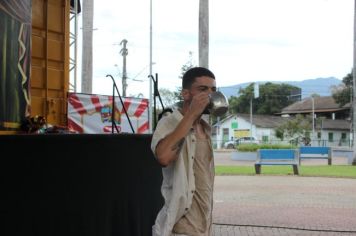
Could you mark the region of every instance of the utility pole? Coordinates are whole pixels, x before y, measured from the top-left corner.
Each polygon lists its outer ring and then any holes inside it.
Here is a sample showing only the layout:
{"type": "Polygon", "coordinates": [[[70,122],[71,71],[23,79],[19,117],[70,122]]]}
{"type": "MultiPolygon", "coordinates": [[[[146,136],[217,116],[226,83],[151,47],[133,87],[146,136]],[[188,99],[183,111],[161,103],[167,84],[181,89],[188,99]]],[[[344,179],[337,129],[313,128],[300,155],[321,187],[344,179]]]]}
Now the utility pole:
{"type": "Polygon", "coordinates": [[[93,9],[94,5],[93,0],[85,0],[83,3],[83,33],[82,56],[82,83],[81,92],[86,93],[92,94],[92,75],[93,71],[92,66],[93,54],[92,50],[93,46],[93,9]]]}
{"type": "Polygon", "coordinates": [[[311,142],[313,142],[315,137],[315,120],[314,122],[315,116],[315,104],[314,97],[312,94],[311,98],[312,104],[312,133],[311,142]]]}
{"type": "Polygon", "coordinates": [[[151,78],[152,75],[153,77],[152,66],[152,59],[153,57],[152,52],[153,40],[152,42],[153,36],[152,38],[153,33],[152,16],[153,12],[152,5],[152,0],[150,0],[150,15],[149,40],[150,44],[149,62],[149,116],[148,114],[149,122],[149,132],[152,133],[153,131],[153,114],[152,110],[153,94],[153,82],[151,78]]]}
{"type": "Polygon", "coordinates": [[[207,68],[209,67],[209,0],[200,0],[199,3],[199,66],[207,68]]]}
{"type": "Polygon", "coordinates": [[[127,80],[126,63],[126,57],[128,54],[128,49],[126,47],[128,41],[125,39],[123,39],[120,44],[121,45],[123,45],[123,47],[120,51],[120,52],[123,57],[123,61],[122,84],[122,94],[123,92],[122,96],[125,97],[126,97],[127,80]]]}
{"type": "Polygon", "coordinates": [[[356,93],[356,0],[354,2],[354,35],[353,54],[353,98],[354,98],[352,103],[353,117],[353,156],[354,154],[353,159],[352,165],[356,165],[356,138],[355,140],[356,134],[356,126],[355,128],[356,122],[356,95],[355,97],[356,93]]]}

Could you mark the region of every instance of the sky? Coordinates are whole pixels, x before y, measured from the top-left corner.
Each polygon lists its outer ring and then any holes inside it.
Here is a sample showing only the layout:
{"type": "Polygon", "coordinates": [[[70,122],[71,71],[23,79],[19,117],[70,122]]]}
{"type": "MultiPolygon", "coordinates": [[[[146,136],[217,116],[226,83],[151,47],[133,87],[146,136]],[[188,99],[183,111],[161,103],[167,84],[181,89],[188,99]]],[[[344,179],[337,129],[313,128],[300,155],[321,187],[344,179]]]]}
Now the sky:
{"type": "MultiPolygon", "coordinates": [[[[209,68],[216,75],[217,88],[248,82],[271,81],[298,81],[323,77],[334,77],[341,79],[351,72],[353,61],[353,26],[354,0],[209,0],[209,68]]],[[[120,42],[125,38],[128,42],[127,70],[128,80],[127,96],[138,96],[149,97],[149,82],[148,78],[150,58],[150,0],[108,0],[102,1],[94,0],[93,61],[93,94],[112,94],[112,84],[106,74],[112,74],[120,86],[121,84],[123,58],[120,53],[121,47],[120,42]]],[[[175,92],[180,85],[181,67],[189,61],[191,51],[193,64],[198,65],[198,32],[199,0],[152,0],[152,50],[153,72],[158,74],[160,88],[165,88],[175,92]]],[[[80,86],[81,66],[81,30],[79,30],[78,57],[78,83],[80,86]]],[[[79,18],[79,29],[82,23],[80,13],[79,18]]],[[[121,86],[118,87],[122,95],[121,86]]]]}

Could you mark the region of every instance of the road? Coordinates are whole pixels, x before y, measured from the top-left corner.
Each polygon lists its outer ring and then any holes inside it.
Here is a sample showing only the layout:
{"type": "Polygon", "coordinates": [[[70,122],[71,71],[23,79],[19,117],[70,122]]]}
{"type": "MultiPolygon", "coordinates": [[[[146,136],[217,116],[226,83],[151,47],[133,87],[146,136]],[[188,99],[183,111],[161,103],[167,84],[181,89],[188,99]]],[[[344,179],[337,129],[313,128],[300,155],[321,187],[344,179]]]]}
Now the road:
{"type": "MultiPolygon", "coordinates": [[[[310,177],[290,176],[265,176],[215,176],[213,217],[214,225],[214,235],[240,235],[244,236],[259,235],[324,235],[328,236],[335,235],[356,235],[356,179],[310,177]]],[[[215,165],[253,165],[253,161],[231,161],[229,152],[220,152],[215,155],[215,165]]],[[[304,163],[309,165],[325,164],[326,160],[315,160],[304,163]]],[[[347,163],[347,159],[336,159],[334,164],[342,164],[347,163]]]]}

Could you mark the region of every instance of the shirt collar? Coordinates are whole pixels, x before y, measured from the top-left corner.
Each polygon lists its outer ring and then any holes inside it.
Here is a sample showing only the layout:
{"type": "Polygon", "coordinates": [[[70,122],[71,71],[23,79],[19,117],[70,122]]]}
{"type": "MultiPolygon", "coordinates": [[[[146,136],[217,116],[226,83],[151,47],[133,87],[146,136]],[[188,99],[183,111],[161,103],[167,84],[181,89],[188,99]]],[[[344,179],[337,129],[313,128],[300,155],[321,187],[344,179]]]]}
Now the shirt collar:
{"type": "MultiPolygon", "coordinates": [[[[210,124],[208,124],[205,120],[201,118],[201,123],[204,129],[207,133],[210,133],[211,132],[211,128],[210,124]]],[[[175,118],[179,120],[179,121],[183,119],[183,115],[179,109],[174,109],[172,115],[174,115],[175,118]]]]}

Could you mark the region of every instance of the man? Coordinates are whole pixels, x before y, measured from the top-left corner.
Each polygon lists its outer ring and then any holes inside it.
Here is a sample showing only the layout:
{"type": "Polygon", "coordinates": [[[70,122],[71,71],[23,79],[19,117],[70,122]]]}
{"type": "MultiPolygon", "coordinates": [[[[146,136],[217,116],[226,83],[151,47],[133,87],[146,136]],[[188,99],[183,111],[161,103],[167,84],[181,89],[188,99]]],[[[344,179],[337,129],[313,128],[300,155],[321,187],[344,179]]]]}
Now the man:
{"type": "Polygon", "coordinates": [[[202,115],[210,102],[209,95],[216,90],[215,75],[209,70],[202,67],[196,67],[187,71],[182,78],[182,90],[183,104],[182,108],[174,111],[160,120],[153,135],[151,147],[158,162],[162,165],[163,181],[161,189],[165,202],[156,219],[155,225],[153,227],[153,235],[161,236],[178,235],[211,235],[213,199],[214,165],[213,153],[210,135],[210,126],[202,119],[202,115]]]}

